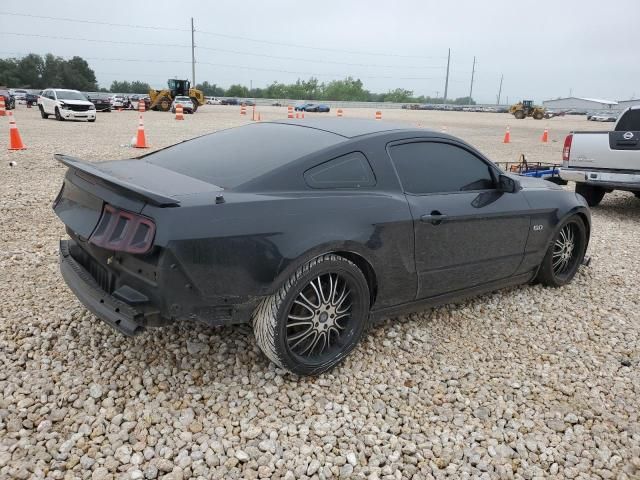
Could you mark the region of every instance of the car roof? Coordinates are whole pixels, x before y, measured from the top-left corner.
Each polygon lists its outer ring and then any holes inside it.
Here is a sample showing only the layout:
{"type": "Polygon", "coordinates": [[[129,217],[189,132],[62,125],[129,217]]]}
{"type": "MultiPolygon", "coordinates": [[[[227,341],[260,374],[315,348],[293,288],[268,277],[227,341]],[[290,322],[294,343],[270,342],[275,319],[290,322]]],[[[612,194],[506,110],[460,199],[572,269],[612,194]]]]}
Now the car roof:
{"type": "MultiPolygon", "coordinates": [[[[313,119],[272,121],[267,123],[274,123],[311,128],[328,132],[348,138],[352,138],[360,136],[391,131],[404,130],[408,131],[413,129],[406,124],[378,121],[380,120],[358,119],[330,118],[313,119]]],[[[421,132],[431,132],[428,130],[420,129],[421,132]]]]}

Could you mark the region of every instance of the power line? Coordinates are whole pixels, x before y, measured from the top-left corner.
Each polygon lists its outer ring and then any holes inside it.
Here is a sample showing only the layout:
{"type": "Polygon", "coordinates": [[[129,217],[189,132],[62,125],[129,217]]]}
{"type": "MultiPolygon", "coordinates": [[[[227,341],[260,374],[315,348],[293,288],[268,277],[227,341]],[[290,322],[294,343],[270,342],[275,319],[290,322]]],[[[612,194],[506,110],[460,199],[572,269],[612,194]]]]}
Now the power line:
{"type": "Polygon", "coordinates": [[[89,39],[85,38],[77,38],[56,36],[48,35],[13,32],[0,32],[0,35],[11,35],[31,37],[45,38],[61,40],[80,41],[99,43],[115,44],[128,45],[149,46],[172,47],[190,48],[190,45],[176,44],[143,43],[139,42],[116,41],[112,40],[89,39]]]}
{"type": "MultiPolygon", "coordinates": [[[[301,61],[305,62],[329,64],[373,68],[426,69],[441,69],[445,67],[440,65],[420,66],[386,65],[352,63],[346,62],[315,60],[298,57],[290,57],[256,53],[202,46],[196,46],[196,48],[209,51],[215,51],[240,55],[244,55],[275,59],[301,61]]],[[[20,32],[0,32],[2,34],[42,38],[47,38],[59,40],[76,41],[82,41],[123,45],[134,45],[151,46],[168,47],[191,48],[191,45],[175,44],[141,43],[137,42],[117,41],[96,39],[65,37],[50,35],[24,33],[20,32]]]]}
{"type": "Polygon", "coordinates": [[[105,22],[96,21],[81,19],[77,19],[39,15],[19,13],[9,12],[0,12],[0,15],[34,18],[61,21],[90,24],[132,28],[156,30],[188,32],[190,30],[167,27],[149,26],[130,24],[125,24],[105,22]]]}
{"type": "MultiPolygon", "coordinates": [[[[210,66],[240,69],[244,69],[254,71],[260,71],[292,74],[299,75],[306,75],[316,77],[342,78],[346,75],[343,73],[320,73],[296,71],[292,71],[273,68],[274,69],[240,65],[209,62],[204,61],[197,64],[210,66]]],[[[143,63],[175,63],[190,64],[192,61],[184,60],[168,60],[122,58],[100,57],[82,57],[87,60],[109,61],[143,63]]],[[[407,77],[364,75],[355,75],[359,78],[378,79],[420,80],[438,80],[442,77],[407,77]]],[[[27,55],[23,52],[9,52],[18,54],[27,55]]]]}
{"type": "MultiPolygon", "coordinates": [[[[266,40],[202,30],[195,30],[200,34],[246,41],[268,45],[284,46],[289,47],[321,51],[335,52],[359,55],[421,59],[442,59],[442,56],[431,56],[405,55],[392,53],[359,51],[306,45],[291,43],[266,40]]],[[[68,18],[10,12],[4,12],[0,11],[0,15],[34,18],[59,21],[63,21],[88,24],[141,29],[160,30],[168,31],[189,32],[189,29],[183,29],[167,27],[127,24],[68,18]]]]}

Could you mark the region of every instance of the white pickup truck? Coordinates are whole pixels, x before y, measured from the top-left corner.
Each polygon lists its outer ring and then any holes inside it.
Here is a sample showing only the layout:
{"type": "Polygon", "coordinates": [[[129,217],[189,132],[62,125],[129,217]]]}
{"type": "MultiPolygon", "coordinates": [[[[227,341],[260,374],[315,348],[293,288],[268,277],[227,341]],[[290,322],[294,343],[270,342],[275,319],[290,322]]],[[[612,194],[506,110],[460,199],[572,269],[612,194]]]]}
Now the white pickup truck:
{"type": "Polygon", "coordinates": [[[560,177],[565,180],[577,182],[575,191],[584,197],[590,206],[598,205],[606,193],[618,190],[633,192],[640,199],[640,105],[630,107],[621,114],[616,123],[613,131],[584,132],[574,131],[566,137],[563,152],[563,165],[560,171],[560,177]]]}

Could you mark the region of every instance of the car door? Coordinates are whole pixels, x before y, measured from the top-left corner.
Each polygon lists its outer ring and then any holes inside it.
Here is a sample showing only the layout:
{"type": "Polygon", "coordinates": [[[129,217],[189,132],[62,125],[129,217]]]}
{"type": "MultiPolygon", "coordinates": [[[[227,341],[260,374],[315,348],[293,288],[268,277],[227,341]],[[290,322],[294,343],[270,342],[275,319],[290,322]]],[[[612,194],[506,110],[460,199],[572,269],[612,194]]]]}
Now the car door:
{"type": "Polygon", "coordinates": [[[389,152],[407,198],[414,221],[416,272],[418,276],[417,298],[422,299],[481,285],[509,277],[515,273],[522,260],[530,226],[529,206],[522,192],[508,193],[497,190],[498,170],[466,146],[452,141],[439,140],[397,143],[389,146],[389,152]]]}
{"type": "Polygon", "coordinates": [[[56,95],[54,90],[50,90],[48,91],[48,95],[46,98],[46,103],[45,112],[49,114],[54,114],[55,112],[56,95]]]}

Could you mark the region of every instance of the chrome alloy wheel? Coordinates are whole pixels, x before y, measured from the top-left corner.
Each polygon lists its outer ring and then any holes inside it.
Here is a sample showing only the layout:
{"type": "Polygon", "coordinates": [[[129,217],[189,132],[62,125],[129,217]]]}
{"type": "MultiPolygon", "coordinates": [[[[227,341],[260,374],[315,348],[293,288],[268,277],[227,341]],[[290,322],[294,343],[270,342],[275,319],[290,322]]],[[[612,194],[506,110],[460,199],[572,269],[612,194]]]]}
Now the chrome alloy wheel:
{"type": "Polygon", "coordinates": [[[307,284],[298,294],[292,305],[287,318],[286,331],[287,344],[291,352],[297,355],[309,358],[319,359],[325,356],[331,356],[341,349],[352,333],[352,329],[348,328],[352,313],[352,296],[351,289],[346,280],[336,273],[327,273],[316,277],[307,284]]]}
{"type": "Polygon", "coordinates": [[[557,237],[554,245],[552,258],[553,264],[553,271],[555,275],[562,275],[572,268],[575,258],[576,243],[575,240],[575,226],[571,223],[567,223],[560,231],[557,237]]]}

